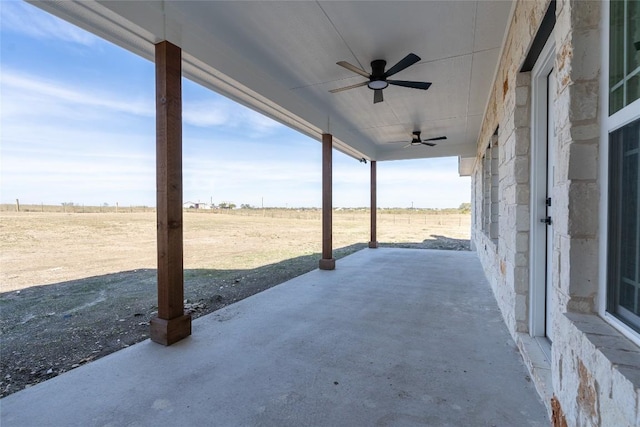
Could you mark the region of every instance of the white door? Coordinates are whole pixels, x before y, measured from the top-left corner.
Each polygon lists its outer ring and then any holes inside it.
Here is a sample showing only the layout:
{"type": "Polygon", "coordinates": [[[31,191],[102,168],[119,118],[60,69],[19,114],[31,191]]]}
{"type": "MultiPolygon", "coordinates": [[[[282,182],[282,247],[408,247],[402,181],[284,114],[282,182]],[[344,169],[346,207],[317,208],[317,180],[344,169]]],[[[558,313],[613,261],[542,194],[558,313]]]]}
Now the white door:
{"type": "Polygon", "coordinates": [[[554,103],[556,96],[556,75],[554,69],[555,49],[551,35],[532,70],[532,124],[531,147],[532,160],[531,167],[531,193],[530,206],[531,210],[530,229],[530,323],[530,336],[544,338],[538,341],[549,358],[550,343],[553,338],[552,321],[554,315],[553,268],[554,261],[553,248],[554,209],[556,204],[553,198],[553,189],[555,166],[556,140],[554,121],[555,112],[554,103]]]}
{"type": "Polygon", "coordinates": [[[547,78],[547,134],[546,143],[547,147],[546,178],[546,192],[545,205],[544,209],[546,216],[540,219],[542,224],[546,225],[545,266],[545,336],[552,340],[552,326],[551,318],[553,311],[552,285],[553,273],[553,237],[554,217],[553,213],[554,201],[552,196],[553,192],[553,188],[555,167],[555,156],[556,138],[554,122],[555,112],[553,99],[555,99],[556,87],[555,70],[551,70],[547,78]]]}

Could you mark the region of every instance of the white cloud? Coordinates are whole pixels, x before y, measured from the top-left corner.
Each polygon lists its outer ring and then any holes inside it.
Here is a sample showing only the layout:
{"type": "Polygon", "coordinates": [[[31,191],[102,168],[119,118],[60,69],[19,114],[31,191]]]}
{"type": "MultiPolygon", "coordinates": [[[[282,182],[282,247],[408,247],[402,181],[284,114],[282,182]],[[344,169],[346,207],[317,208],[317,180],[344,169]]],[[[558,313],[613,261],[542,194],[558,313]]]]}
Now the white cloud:
{"type": "Polygon", "coordinates": [[[223,126],[234,129],[242,129],[245,136],[252,137],[260,137],[284,126],[265,116],[227,99],[222,98],[218,100],[195,100],[185,99],[183,102],[183,119],[186,124],[201,127],[210,127],[223,126]]]}
{"type": "Polygon", "coordinates": [[[223,125],[230,121],[231,114],[224,104],[219,102],[200,101],[196,102],[183,102],[183,120],[187,123],[195,126],[202,127],[218,126],[223,125]]]}
{"type": "Polygon", "coordinates": [[[21,115],[54,114],[61,109],[66,110],[66,113],[80,115],[88,113],[82,107],[106,109],[111,111],[147,117],[153,117],[155,113],[153,100],[135,99],[125,97],[113,92],[99,91],[92,87],[83,87],[77,84],[72,87],[66,84],[11,70],[1,69],[0,82],[2,89],[3,107],[0,113],[3,119],[21,115]]]}
{"type": "MultiPolygon", "coordinates": [[[[91,86],[71,85],[56,81],[3,68],[0,72],[3,107],[0,114],[3,120],[18,117],[40,117],[49,116],[91,120],[104,119],[104,111],[136,115],[142,117],[155,117],[154,99],[144,99],[127,95],[122,92],[98,90],[91,86]]],[[[228,99],[221,98],[217,100],[183,100],[183,119],[185,124],[204,128],[221,126],[232,129],[241,129],[245,137],[261,137],[285,126],[228,99]]]]}
{"type": "Polygon", "coordinates": [[[37,39],[46,40],[59,40],[89,46],[96,44],[99,40],[97,37],[77,27],[22,1],[5,1],[0,2],[0,15],[3,31],[12,32],[26,35],[37,39]]]}

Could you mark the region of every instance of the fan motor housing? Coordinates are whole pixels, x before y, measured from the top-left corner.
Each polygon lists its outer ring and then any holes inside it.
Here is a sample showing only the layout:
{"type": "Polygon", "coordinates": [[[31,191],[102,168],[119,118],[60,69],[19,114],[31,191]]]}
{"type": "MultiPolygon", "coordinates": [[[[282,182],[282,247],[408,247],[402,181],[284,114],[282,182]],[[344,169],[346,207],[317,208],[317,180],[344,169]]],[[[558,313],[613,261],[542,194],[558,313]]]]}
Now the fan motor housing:
{"type": "Polygon", "coordinates": [[[385,89],[389,85],[386,81],[385,74],[386,60],[375,60],[371,62],[372,73],[369,77],[370,81],[367,85],[369,89],[374,90],[385,89]]]}

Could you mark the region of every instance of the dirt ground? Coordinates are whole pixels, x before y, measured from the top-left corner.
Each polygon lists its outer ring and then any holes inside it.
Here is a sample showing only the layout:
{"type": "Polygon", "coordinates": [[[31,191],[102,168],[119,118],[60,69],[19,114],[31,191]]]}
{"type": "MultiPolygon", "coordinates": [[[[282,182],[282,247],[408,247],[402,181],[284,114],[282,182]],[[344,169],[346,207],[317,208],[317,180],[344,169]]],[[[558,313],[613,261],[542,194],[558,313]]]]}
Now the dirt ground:
{"type": "MultiPolygon", "coordinates": [[[[143,340],[148,337],[149,321],[156,313],[155,213],[69,213],[1,212],[0,217],[0,398],[143,340]]],[[[321,247],[321,224],[319,212],[289,210],[239,211],[224,213],[186,212],[184,216],[184,255],[185,309],[196,318],[317,268],[321,247]]],[[[381,246],[469,250],[470,215],[437,215],[406,211],[401,213],[379,213],[378,218],[378,240],[381,246]]],[[[355,210],[335,212],[333,230],[334,256],[340,258],[365,247],[369,237],[369,213],[355,210]]]]}

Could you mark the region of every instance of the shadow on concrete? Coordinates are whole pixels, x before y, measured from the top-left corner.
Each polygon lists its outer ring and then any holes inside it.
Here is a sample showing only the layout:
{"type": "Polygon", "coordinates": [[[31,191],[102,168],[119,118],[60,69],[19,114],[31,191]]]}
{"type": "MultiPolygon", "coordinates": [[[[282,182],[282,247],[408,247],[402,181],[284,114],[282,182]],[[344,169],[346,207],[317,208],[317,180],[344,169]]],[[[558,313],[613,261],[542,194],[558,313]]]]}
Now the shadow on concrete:
{"type": "Polygon", "coordinates": [[[421,249],[455,250],[458,251],[470,251],[470,239],[456,239],[438,235],[432,235],[421,242],[409,242],[391,243],[379,242],[380,247],[404,248],[421,249]]]}
{"type": "MultiPolygon", "coordinates": [[[[0,294],[0,334],[2,338],[2,357],[0,361],[0,398],[29,386],[148,338],[149,320],[157,314],[157,269],[138,269],[29,288],[0,294]]],[[[184,269],[185,309],[195,318],[212,312],[317,268],[321,253],[314,253],[251,269],[222,270],[210,269],[184,269]]],[[[362,243],[334,249],[334,257],[341,258],[367,247],[362,243]]]]}
{"type": "MultiPolygon", "coordinates": [[[[315,270],[194,321],[193,335],[168,349],[147,341],[115,353],[2,400],[1,424],[6,427],[32,425],[164,425],[279,426],[325,425],[336,426],[444,425],[457,426],[549,426],[549,421],[515,345],[507,329],[476,254],[466,251],[422,250],[383,248],[375,250],[362,250],[340,261],[334,272],[315,270]]],[[[237,282],[236,287],[248,278],[242,275],[237,282]]]]}
{"type": "MultiPolygon", "coordinates": [[[[149,320],[157,314],[156,269],[138,269],[29,288],[0,294],[0,333],[2,337],[3,356],[0,362],[0,398],[28,386],[40,382],[148,338],[149,320]]],[[[314,253],[251,269],[222,270],[210,269],[188,269],[184,270],[185,310],[195,318],[205,315],[317,268],[321,253],[314,253]]],[[[380,247],[469,250],[469,241],[437,236],[422,242],[408,243],[380,243],[380,247]]],[[[334,257],[338,259],[368,247],[365,242],[334,249],[334,257]]]]}

